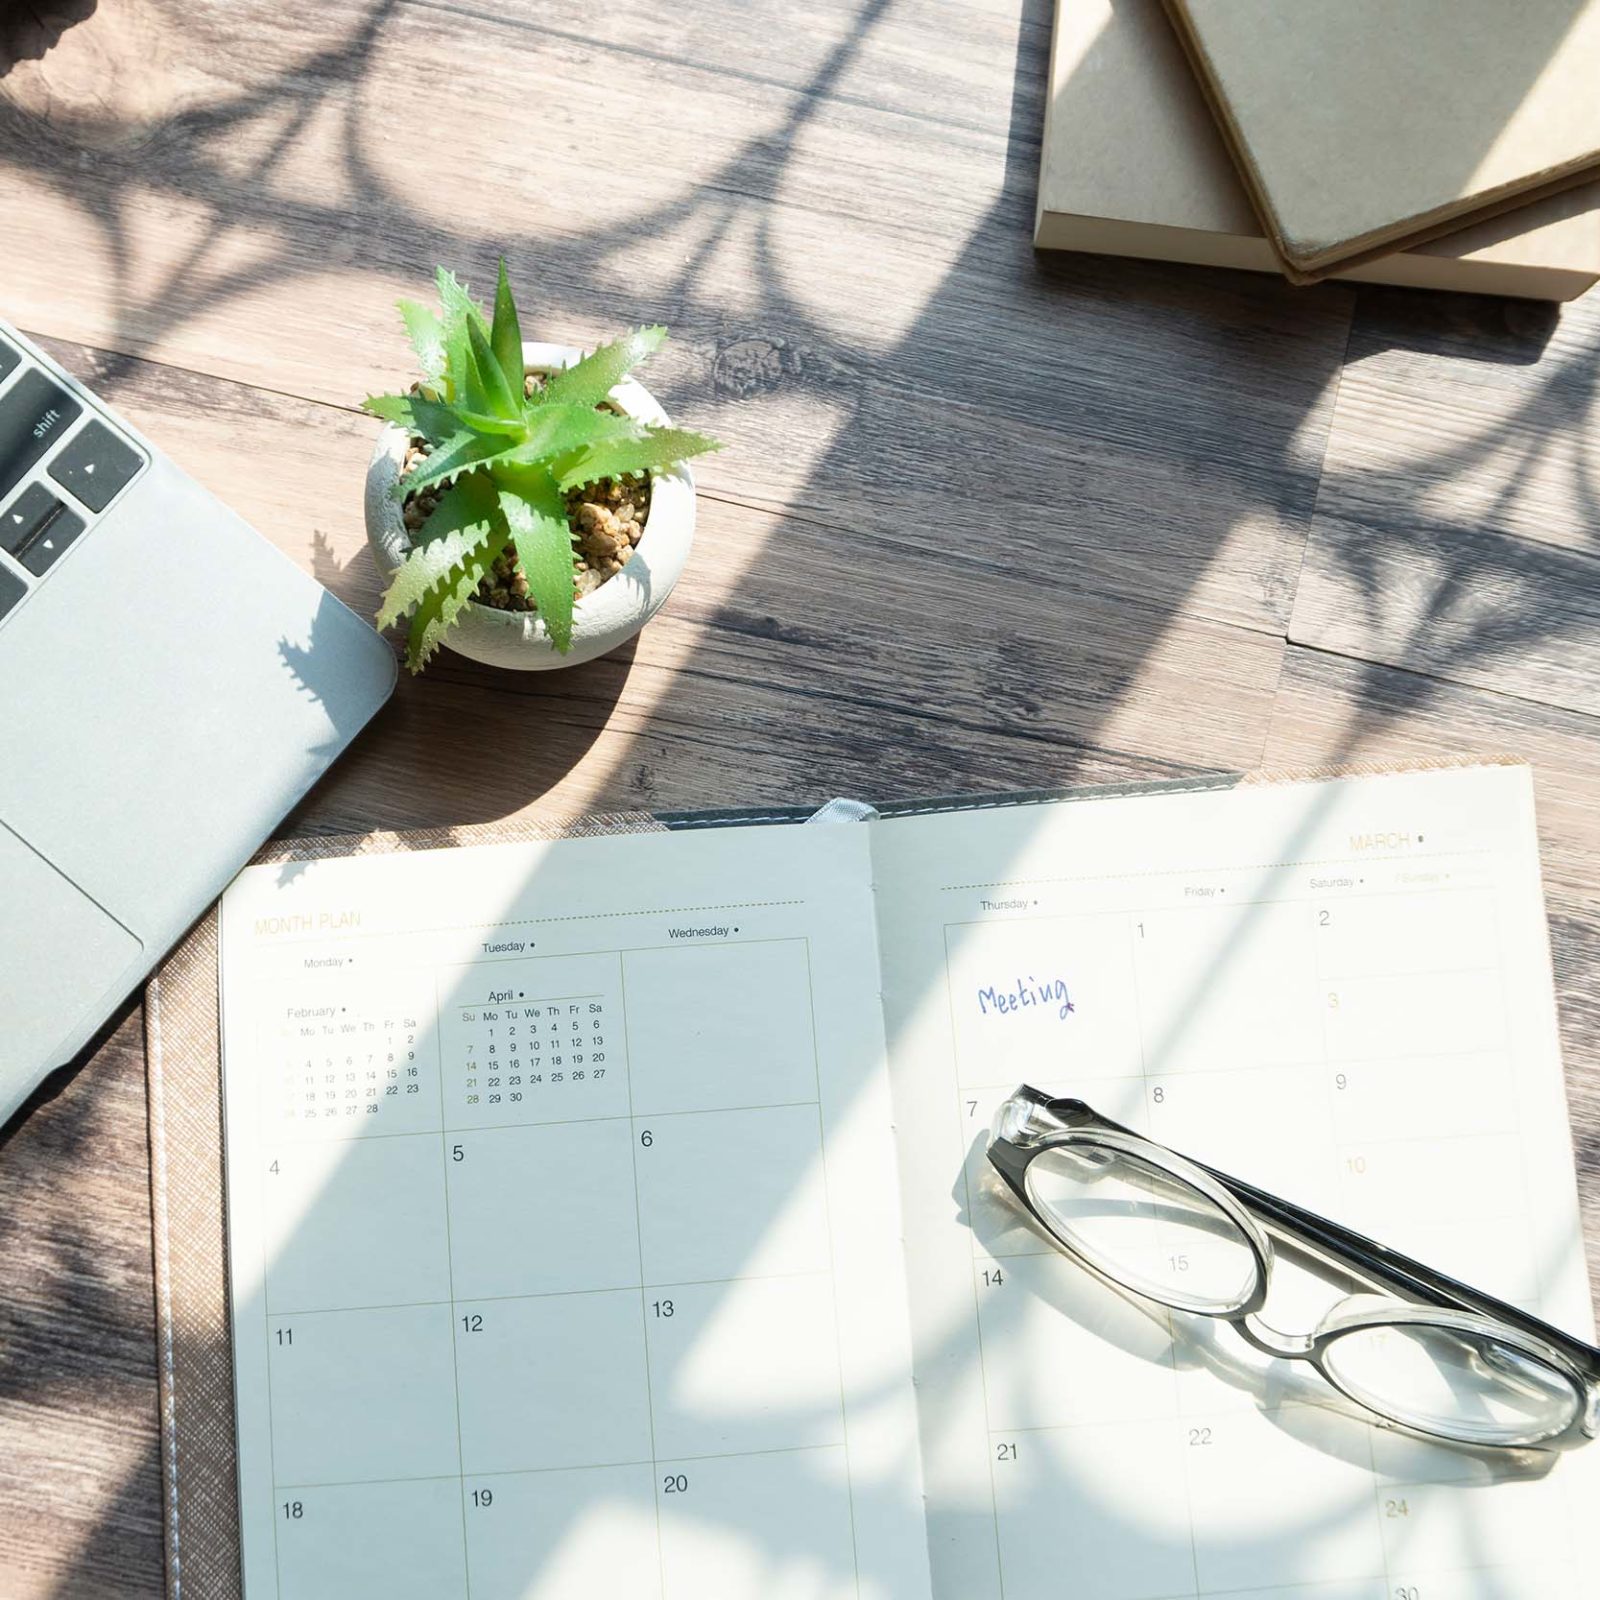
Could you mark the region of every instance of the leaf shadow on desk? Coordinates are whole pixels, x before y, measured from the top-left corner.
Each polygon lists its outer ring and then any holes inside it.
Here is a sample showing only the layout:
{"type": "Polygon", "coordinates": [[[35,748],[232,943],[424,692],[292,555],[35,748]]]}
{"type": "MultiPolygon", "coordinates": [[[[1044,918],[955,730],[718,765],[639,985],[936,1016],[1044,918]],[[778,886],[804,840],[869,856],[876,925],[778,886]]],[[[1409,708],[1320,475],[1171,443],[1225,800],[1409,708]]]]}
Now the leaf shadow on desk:
{"type": "MultiPolygon", "coordinates": [[[[1024,241],[1047,10],[1029,5],[1019,35],[1027,67],[1016,88],[1001,193],[912,324],[878,352],[834,328],[793,286],[785,186],[808,141],[864,103],[854,57],[894,8],[876,0],[802,83],[785,67],[775,121],[670,198],[614,227],[511,237],[446,236],[420,218],[373,155],[363,93],[387,31],[409,14],[391,1],[363,11],[354,30],[284,75],[141,131],[139,172],[94,178],[91,212],[111,268],[117,349],[145,349],[270,287],[303,281],[333,258],[364,263],[352,240],[449,258],[480,283],[500,248],[535,289],[530,324],[670,319],[681,331],[664,393],[728,429],[757,499],[705,472],[701,519],[723,548],[725,600],[690,577],[654,636],[671,643],[672,669],[631,692],[635,717],[694,747],[693,785],[620,748],[590,793],[681,806],[737,794],[853,786],[879,794],[1027,781],[1047,761],[1055,774],[1191,769],[1220,747],[1244,763],[1274,665],[1254,634],[1241,633],[1243,692],[1183,751],[1156,755],[1148,729],[1110,730],[1131,681],[1149,675],[1142,699],[1179,690],[1197,668],[1214,683],[1233,673],[1228,633],[1204,612],[1244,613],[1257,624],[1282,611],[1294,555],[1288,523],[1310,511],[1315,449],[1282,471],[1277,456],[1321,399],[1348,307],[1338,296],[1296,300],[1281,288],[1126,263],[1036,264],[1024,241]],[[1249,543],[1219,593],[1157,664],[1141,663],[1216,553],[1192,518],[1225,515],[1269,483],[1275,532],[1249,543]],[[170,261],[152,272],[139,247],[140,204],[148,191],[203,210],[170,261]],[[279,180],[313,128],[334,126],[338,203],[279,180]],[[1126,397],[1155,377],[1172,396],[1166,447],[1151,452],[1126,397]],[[682,250],[636,285],[628,257],[642,237],[682,250]],[[1083,366],[1059,335],[1068,318],[1107,356],[1083,366]],[[814,472],[795,474],[794,445],[832,440],[814,472]],[[1058,507],[1081,494],[1096,510],[1092,530],[1058,507]],[[1108,452],[1125,474],[1112,495],[1097,481],[1108,452]],[[1220,399],[1199,413],[1182,396],[1209,384],[1220,399]],[[1267,429],[1258,457],[1241,459],[1235,441],[1267,429]],[[985,303],[1013,325],[997,350],[985,303]],[[822,763],[798,752],[793,727],[827,752],[822,763]],[[864,558],[872,581],[840,583],[864,558]]],[[[466,733],[427,681],[403,687],[423,725],[404,736],[379,727],[364,749],[366,771],[399,779],[434,754],[447,765],[466,733]]],[[[118,134],[88,115],[56,117],[33,174],[76,202],[86,189],[82,153],[118,145],[118,134]]],[[[491,790],[464,814],[455,793],[433,818],[381,806],[407,786],[391,780],[363,795],[372,822],[480,819],[491,790]]],[[[599,728],[587,715],[578,740],[559,727],[530,765],[556,784],[599,728]]],[[[955,104],[931,126],[981,144],[982,116],[955,104]]],[[[338,773],[324,789],[341,817],[353,814],[338,773]]],[[[530,717],[505,715],[507,736],[531,742],[530,717]]],[[[541,32],[507,13],[503,26],[534,44],[541,32]]],[[[535,688],[504,678],[505,697],[535,688]]]]}
{"type": "MultiPolygon", "coordinates": [[[[371,102],[404,87],[382,76],[383,47],[428,8],[386,0],[327,10],[343,31],[328,46],[263,45],[263,65],[223,58],[244,85],[127,132],[83,114],[51,122],[6,109],[7,162],[87,212],[103,242],[117,351],[151,351],[279,286],[314,285],[329,262],[420,277],[438,259],[485,285],[503,249],[529,294],[529,325],[604,327],[666,318],[680,337],[663,364],[662,399],[734,444],[702,477],[701,521],[720,567],[697,566],[640,652],[525,681],[450,662],[406,684],[357,752],[295,814],[296,831],[454,823],[499,816],[560,785],[588,757],[584,804],[673,807],[859,792],[872,797],[1190,774],[1254,764],[1292,621],[1306,533],[1338,489],[1342,537],[1324,542],[1331,605],[1369,637],[1388,638],[1396,595],[1418,597],[1388,665],[1355,670],[1351,714],[1330,750],[1335,759],[1375,749],[1456,682],[1493,687],[1503,664],[1531,651],[1559,662],[1593,627],[1592,552],[1481,537],[1478,512],[1438,514],[1424,491],[1497,452],[1504,462],[1503,512],[1542,466],[1537,439],[1570,428],[1593,402],[1593,339],[1553,360],[1520,316],[1484,302],[1450,302],[1462,359],[1533,372],[1525,404],[1459,445],[1378,466],[1323,467],[1334,388],[1352,315],[1351,359],[1378,362],[1434,316],[1428,297],[1298,290],[1243,275],[1080,257],[1041,261],[1026,247],[1050,14],[1042,0],[1022,5],[1009,110],[996,123],[989,80],[925,95],[921,112],[887,100],[893,57],[873,54],[904,8],[872,0],[811,66],[775,59],[741,36],[722,48],[752,54],[712,80],[742,122],[665,201],[649,197],[621,222],[554,231],[442,221],[395,181],[371,102]],[[862,205],[815,216],[819,142],[853,118],[870,122],[889,167],[939,139],[966,216],[956,221],[928,177],[928,223],[908,213],[875,225],[870,172],[862,205]],[[170,259],[146,259],[151,200],[187,216],[170,259]],[[809,256],[859,288],[831,302],[809,256]],[[498,689],[493,740],[474,723],[487,683],[498,689]],[[327,158],[338,182],[306,179],[305,151],[327,158]]],[[[577,71],[569,54],[612,51],[661,95],[661,121],[694,103],[672,58],[613,16],[564,36],[507,8],[472,24],[577,71]]],[[[148,1535],[159,1473],[153,1457],[86,1539],[58,1600],[114,1591],[122,1541],[148,1535]]],[[[92,1230],[60,1222],[62,1273],[92,1269],[92,1230]]],[[[1580,456],[1573,481],[1592,510],[1596,476],[1580,456]]],[[[467,24],[438,6],[432,24],[469,43],[467,24]]],[[[544,152],[533,151],[520,199],[533,204],[544,152]]],[[[1107,1538],[1140,1536],[1107,1509],[1107,1538]]],[[[28,1373],[13,1372],[11,1400],[30,1398],[28,1373]]],[[[117,356],[98,382],[115,397],[117,356]]]]}
{"type": "MultiPolygon", "coordinates": [[[[639,320],[666,312],[691,342],[671,375],[697,414],[709,396],[745,458],[783,448],[767,419],[794,410],[833,440],[814,472],[772,485],[783,515],[760,513],[708,475],[703,520],[743,523],[737,578],[721,602],[702,601],[690,576],[659,636],[685,639],[669,678],[640,683],[625,697],[643,726],[699,745],[691,782],[660,783],[662,762],[619,747],[588,792],[679,807],[793,787],[806,797],[849,786],[880,795],[1066,778],[1251,764],[1254,728],[1277,677],[1272,652],[1245,648],[1288,621],[1304,527],[1313,509],[1329,384],[1350,303],[1341,287],[1301,296],[1264,280],[1081,258],[1038,263],[1025,246],[1046,11],[1027,10],[1002,193],[904,334],[877,355],[836,333],[792,285],[783,187],[814,131],[853,99],[852,59],[894,8],[871,6],[779,121],[684,192],[617,227],[539,238],[445,238],[417,216],[373,153],[362,88],[402,7],[384,3],[289,78],[188,112],[145,184],[212,205],[215,214],[154,286],[140,282],[130,209],[108,183],[98,220],[121,271],[118,345],[151,348],[170,331],[278,282],[295,282],[365,235],[449,255],[479,280],[502,245],[537,290],[530,321],[639,320]],[[276,175],[318,121],[336,125],[340,203],[284,188],[276,175]],[[1196,680],[1208,688],[1192,740],[1152,737],[1150,703],[1184,695],[1196,680]],[[627,289],[629,253],[640,237],[684,241],[681,263],[644,289],[627,289]],[[245,267],[208,274],[206,258],[243,233],[265,245],[245,267]],[[741,297],[758,308],[730,316],[725,250],[749,240],[741,297]],[[838,585],[864,537],[875,552],[870,585],[838,585]],[[794,759],[791,725],[827,750],[827,762],[794,759]],[[1274,527],[1267,538],[1227,527],[1243,509],[1274,527]],[[242,167],[220,153],[244,137],[260,147],[242,167]]],[[[323,790],[340,822],[365,811],[372,822],[475,820],[529,795],[484,786],[465,812],[453,790],[428,817],[402,774],[456,758],[469,732],[426,680],[401,690],[416,706],[403,731],[380,725],[361,754],[393,805],[337,772],[323,790]]],[[[505,716],[505,735],[523,745],[530,785],[558,785],[604,729],[606,697],[535,745],[538,714],[505,716]]],[[[1552,633],[1552,619],[1502,607],[1454,652],[1469,663],[1552,633]]],[[[1385,583],[1372,539],[1339,556],[1359,598],[1385,583]]],[[[502,676],[503,696],[562,691],[502,676]]],[[[81,167],[61,154],[54,177],[79,190],[81,167]]],[[[1495,345],[1478,332],[1461,340],[1478,358],[1495,345]]],[[[1435,586],[1440,606],[1457,588],[1449,572],[1435,586]]],[[[1528,360],[1526,328],[1505,358],[1528,360]]]]}

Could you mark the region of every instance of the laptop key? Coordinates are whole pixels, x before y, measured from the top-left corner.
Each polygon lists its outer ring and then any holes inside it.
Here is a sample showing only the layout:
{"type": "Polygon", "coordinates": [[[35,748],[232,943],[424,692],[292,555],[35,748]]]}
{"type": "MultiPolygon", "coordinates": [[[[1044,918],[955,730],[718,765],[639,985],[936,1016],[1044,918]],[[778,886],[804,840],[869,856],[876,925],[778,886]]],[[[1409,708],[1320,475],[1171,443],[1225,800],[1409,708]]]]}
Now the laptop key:
{"type": "Polygon", "coordinates": [[[36,577],[42,577],[84,530],[85,520],[57,500],[49,514],[37,525],[33,534],[17,556],[23,566],[36,577]]]}
{"type": "Polygon", "coordinates": [[[40,482],[30,485],[0,517],[0,547],[36,576],[42,576],[85,527],[84,521],[40,482]]]}
{"type": "Polygon", "coordinates": [[[99,422],[91,420],[48,466],[49,475],[92,511],[100,512],[137,473],[144,459],[139,454],[99,422]]]}
{"type": "Polygon", "coordinates": [[[16,558],[57,512],[64,509],[62,502],[41,483],[33,483],[0,517],[0,548],[16,558]]]}
{"type": "Polygon", "coordinates": [[[5,498],[81,412],[81,405],[41,371],[29,367],[0,395],[0,501],[5,498]]]}
{"type": "Polygon", "coordinates": [[[15,368],[18,364],[20,359],[16,351],[4,340],[0,338],[0,381],[4,380],[15,368]]]}
{"type": "Polygon", "coordinates": [[[0,566],[0,618],[3,618],[16,602],[27,592],[25,584],[6,568],[0,566]]]}
{"type": "Polygon", "coordinates": [[[16,559],[35,576],[42,576],[85,527],[84,521],[39,483],[33,483],[0,517],[0,547],[16,559]]]}

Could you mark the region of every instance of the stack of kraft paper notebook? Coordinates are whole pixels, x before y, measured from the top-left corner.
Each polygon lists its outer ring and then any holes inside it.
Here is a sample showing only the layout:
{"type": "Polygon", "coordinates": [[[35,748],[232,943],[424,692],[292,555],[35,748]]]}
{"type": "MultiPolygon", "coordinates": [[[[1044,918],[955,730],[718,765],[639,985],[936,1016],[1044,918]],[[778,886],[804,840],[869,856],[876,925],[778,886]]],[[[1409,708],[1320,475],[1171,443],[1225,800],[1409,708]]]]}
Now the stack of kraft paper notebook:
{"type": "Polygon", "coordinates": [[[1057,0],[1035,238],[1037,246],[1279,272],[1302,285],[1328,277],[1555,300],[1575,299],[1600,279],[1600,0],[1342,0],[1336,5],[1289,5],[1280,0],[1057,0]]]}

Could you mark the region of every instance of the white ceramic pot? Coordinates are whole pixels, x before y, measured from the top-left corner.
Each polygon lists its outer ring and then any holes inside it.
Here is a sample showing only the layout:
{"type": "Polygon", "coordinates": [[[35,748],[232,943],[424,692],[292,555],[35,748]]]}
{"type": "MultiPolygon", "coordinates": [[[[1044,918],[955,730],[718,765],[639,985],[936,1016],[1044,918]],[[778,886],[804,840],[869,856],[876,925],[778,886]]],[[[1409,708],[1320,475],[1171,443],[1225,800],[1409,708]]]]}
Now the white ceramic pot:
{"type": "MultiPolygon", "coordinates": [[[[627,565],[575,604],[570,652],[561,655],[554,647],[538,613],[505,611],[471,602],[441,642],[457,654],[489,665],[518,670],[546,670],[582,664],[611,651],[640,631],[662,606],[681,575],[691,547],[695,518],[694,480],[686,464],[672,471],[652,473],[651,503],[644,531],[627,565]]],[[[410,440],[406,429],[392,423],[383,429],[368,467],[365,496],[366,531],[380,571],[387,579],[412,549],[395,490],[410,440]]],[[[647,423],[666,424],[669,419],[649,391],[630,378],[612,390],[612,402],[627,414],[647,423]]],[[[529,342],[524,345],[524,363],[529,370],[543,372],[573,364],[583,352],[571,347],[529,342]]]]}

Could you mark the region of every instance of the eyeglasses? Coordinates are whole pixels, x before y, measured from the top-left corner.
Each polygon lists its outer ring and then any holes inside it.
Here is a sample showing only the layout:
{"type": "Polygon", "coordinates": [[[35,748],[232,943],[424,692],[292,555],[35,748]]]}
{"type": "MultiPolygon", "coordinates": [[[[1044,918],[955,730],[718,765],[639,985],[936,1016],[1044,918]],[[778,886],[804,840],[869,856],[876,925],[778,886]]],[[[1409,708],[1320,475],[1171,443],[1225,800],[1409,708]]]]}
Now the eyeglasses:
{"type": "Polygon", "coordinates": [[[1001,1106],[987,1157],[1012,1194],[1055,1244],[1105,1282],[1169,1308],[1231,1322],[1250,1345],[1269,1356],[1310,1363],[1334,1388],[1390,1426],[1422,1437],[1476,1447],[1562,1449],[1584,1444],[1600,1430],[1600,1349],[1324,1218],[1177,1154],[1097,1113],[1080,1099],[1051,1097],[1023,1085],[1001,1106]],[[1270,1238],[1376,1293],[1351,1295],[1334,1306],[1309,1335],[1280,1334],[1261,1321],[1274,1260],[1270,1238]]]}

